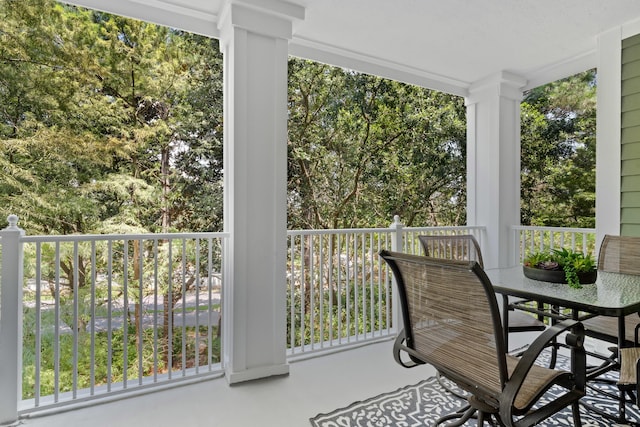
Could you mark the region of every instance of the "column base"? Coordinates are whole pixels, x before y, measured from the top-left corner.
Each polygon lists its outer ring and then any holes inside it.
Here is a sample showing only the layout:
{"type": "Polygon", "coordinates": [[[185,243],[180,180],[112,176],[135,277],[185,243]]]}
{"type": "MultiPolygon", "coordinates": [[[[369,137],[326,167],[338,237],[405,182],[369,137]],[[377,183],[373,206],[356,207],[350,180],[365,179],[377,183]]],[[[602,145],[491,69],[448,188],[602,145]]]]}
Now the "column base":
{"type": "Polygon", "coordinates": [[[243,382],[275,376],[289,375],[289,364],[279,365],[263,366],[235,372],[231,371],[228,369],[225,370],[225,377],[230,385],[243,382]]]}

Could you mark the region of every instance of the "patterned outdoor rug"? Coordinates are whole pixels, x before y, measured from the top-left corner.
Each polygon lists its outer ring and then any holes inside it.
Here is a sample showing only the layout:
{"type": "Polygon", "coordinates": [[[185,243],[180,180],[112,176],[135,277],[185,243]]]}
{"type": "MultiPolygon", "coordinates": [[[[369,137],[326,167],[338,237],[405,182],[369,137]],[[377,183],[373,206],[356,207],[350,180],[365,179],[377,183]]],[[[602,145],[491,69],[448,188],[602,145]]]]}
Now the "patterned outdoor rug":
{"type": "MultiPolygon", "coordinates": [[[[432,426],[439,417],[456,411],[462,408],[466,402],[445,390],[435,377],[431,377],[415,385],[403,387],[395,391],[352,404],[347,407],[325,414],[320,414],[310,419],[312,427],[389,427],[432,426]]],[[[617,424],[581,407],[582,427],[611,427],[627,424],[617,424]]],[[[583,400],[596,407],[609,413],[617,413],[617,402],[596,395],[594,390],[590,389],[583,400]]],[[[539,426],[573,426],[571,411],[567,408],[552,418],[546,420],[539,426]]],[[[640,412],[634,406],[628,405],[628,419],[640,420],[640,412]]],[[[597,387],[616,393],[617,387],[599,382],[597,387]]],[[[471,419],[464,426],[476,426],[476,420],[471,419]]],[[[554,398],[549,392],[550,398],[554,398]]]]}

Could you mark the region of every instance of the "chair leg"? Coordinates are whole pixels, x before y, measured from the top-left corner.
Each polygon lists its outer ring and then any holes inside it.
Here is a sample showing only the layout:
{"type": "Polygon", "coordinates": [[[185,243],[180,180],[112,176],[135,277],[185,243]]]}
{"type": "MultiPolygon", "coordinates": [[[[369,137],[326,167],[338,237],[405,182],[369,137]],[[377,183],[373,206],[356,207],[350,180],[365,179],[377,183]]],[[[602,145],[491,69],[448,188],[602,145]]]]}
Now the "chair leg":
{"type": "MultiPolygon", "coordinates": [[[[483,424],[486,420],[489,426],[494,427],[505,427],[505,426],[500,419],[496,414],[487,413],[483,413],[483,424]]],[[[478,424],[479,427],[482,424],[478,424]]]]}
{"type": "MultiPolygon", "coordinates": [[[[456,421],[451,423],[446,424],[445,427],[458,427],[463,425],[468,420],[476,413],[476,409],[468,405],[460,411],[450,414],[445,415],[441,417],[436,420],[434,426],[438,426],[450,420],[456,419],[456,421]]],[[[480,424],[477,425],[480,426],[480,424]]]]}
{"type": "Polygon", "coordinates": [[[484,426],[485,419],[491,426],[495,426],[493,418],[495,418],[498,424],[502,425],[500,418],[498,414],[498,409],[491,406],[479,399],[475,396],[471,395],[468,400],[470,405],[477,411],[477,426],[480,427],[484,426]]]}
{"type": "Polygon", "coordinates": [[[573,417],[574,427],[582,427],[581,420],[579,409],[579,404],[577,401],[572,404],[572,409],[573,417]]]}
{"type": "Polygon", "coordinates": [[[477,426],[479,427],[483,427],[484,425],[484,412],[480,411],[478,413],[478,417],[477,426]]]}

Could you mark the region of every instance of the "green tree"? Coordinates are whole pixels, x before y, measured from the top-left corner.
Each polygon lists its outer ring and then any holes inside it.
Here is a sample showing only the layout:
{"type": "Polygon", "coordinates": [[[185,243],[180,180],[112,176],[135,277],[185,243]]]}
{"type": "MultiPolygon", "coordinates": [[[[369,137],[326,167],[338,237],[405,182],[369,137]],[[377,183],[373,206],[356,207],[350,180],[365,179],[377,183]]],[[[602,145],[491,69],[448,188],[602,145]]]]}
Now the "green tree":
{"type": "Polygon", "coordinates": [[[595,86],[596,74],[594,69],[568,78],[528,91],[522,104],[522,138],[522,174],[521,215],[523,224],[529,225],[575,227],[595,227],[595,125],[596,121],[595,86]]]}
{"type": "Polygon", "coordinates": [[[222,195],[222,124],[222,58],[215,40],[129,19],[43,0],[16,1],[0,1],[0,38],[0,118],[0,161],[6,174],[0,177],[0,214],[17,213],[22,225],[29,233],[60,234],[131,230],[155,231],[172,229],[174,222],[182,230],[217,230],[221,229],[222,195]],[[126,185],[122,190],[104,191],[113,183],[126,185]],[[151,197],[141,197],[140,191],[157,193],[151,197]]]}
{"type": "Polygon", "coordinates": [[[0,102],[2,150],[0,150],[0,163],[9,164],[12,177],[3,176],[0,192],[2,214],[16,213],[22,218],[21,225],[34,233],[68,233],[87,230],[86,224],[93,224],[95,219],[90,201],[80,198],[77,190],[94,174],[102,170],[108,161],[108,145],[95,145],[94,135],[86,126],[74,128],[76,114],[80,109],[77,103],[82,97],[80,93],[84,81],[82,72],[75,66],[77,55],[73,48],[74,40],[83,29],[68,21],[63,5],[39,1],[22,2],[8,0],[0,3],[0,15],[2,19],[0,26],[0,102]]]}
{"type": "Polygon", "coordinates": [[[388,225],[394,214],[401,215],[405,223],[427,225],[465,223],[465,110],[460,98],[376,77],[303,60],[291,59],[289,65],[289,227],[294,228],[344,228],[388,225]]]}

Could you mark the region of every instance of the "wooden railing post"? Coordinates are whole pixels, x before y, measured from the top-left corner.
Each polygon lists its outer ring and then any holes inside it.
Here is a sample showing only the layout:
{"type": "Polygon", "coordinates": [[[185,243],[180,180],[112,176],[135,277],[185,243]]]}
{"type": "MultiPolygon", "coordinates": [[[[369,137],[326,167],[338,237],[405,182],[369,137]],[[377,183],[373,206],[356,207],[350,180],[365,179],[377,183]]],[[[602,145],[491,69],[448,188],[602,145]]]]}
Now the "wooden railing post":
{"type": "MultiPolygon", "coordinates": [[[[391,314],[392,327],[396,332],[399,332],[402,324],[401,313],[395,278],[392,278],[392,286],[391,305],[392,309],[391,314]]],[[[391,245],[391,251],[402,252],[403,250],[403,226],[398,215],[395,215],[393,223],[388,227],[392,229],[391,238],[392,240],[391,245]]],[[[390,269],[388,274],[391,274],[390,269]]]]}
{"type": "Polygon", "coordinates": [[[18,417],[18,404],[22,391],[22,303],[23,255],[21,239],[25,232],[17,226],[18,220],[17,215],[10,215],[8,218],[9,226],[0,231],[2,263],[1,261],[0,301],[0,426],[15,422],[18,417]]]}

